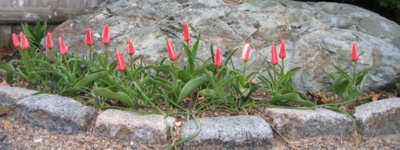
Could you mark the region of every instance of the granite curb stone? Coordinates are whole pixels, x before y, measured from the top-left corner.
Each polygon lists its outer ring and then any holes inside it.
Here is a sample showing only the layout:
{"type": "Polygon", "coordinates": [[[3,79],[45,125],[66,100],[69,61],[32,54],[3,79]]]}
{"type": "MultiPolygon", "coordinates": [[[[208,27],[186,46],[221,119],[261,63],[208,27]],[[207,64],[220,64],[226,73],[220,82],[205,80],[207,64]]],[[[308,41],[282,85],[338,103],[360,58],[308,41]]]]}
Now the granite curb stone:
{"type": "Polygon", "coordinates": [[[0,105],[6,106],[9,105],[15,104],[20,100],[24,98],[32,95],[33,94],[39,92],[37,91],[28,89],[17,87],[0,86],[0,105]]]}
{"type": "Polygon", "coordinates": [[[18,101],[15,109],[18,116],[19,116],[25,121],[49,130],[54,130],[61,133],[70,134],[75,133],[79,131],[84,131],[88,129],[92,122],[95,116],[96,112],[93,108],[83,105],[77,101],[68,97],[64,97],[55,95],[47,94],[41,94],[39,95],[29,96],[18,101]]]}
{"type": "MultiPolygon", "coordinates": [[[[197,136],[183,143],[183,149],[250,149],[270,149],[271,145],[273,141],[273,133],[270,126],[262,117],[258,116],[229,116],[227,117],[201,118],[198,119],[201,129],[197,136]]],[[[189,137],[195,133],[198,128],[195,121],[192,119],[187,122],[184,127],[182,133],[182,138],[189,137]]]]}
{"type": "Polygon", "coordinates": [[[345,136],[350,135],[354,132],[351,119],[347,116],[343,114],[339,113],[326,109],[320,108],[313,110],[287,109],[283,108],[267,108],[265,111],[267,115],[271,118],[278,132],[284,136],[293,139],[298,139],[312,137],[322,136],[326,135],[345,136]]]}
{"type": "Polygon", "coordinates": [[[380,135],[393,134],[400,134],[400,98],[388,98],[390,99],[381,100],[364,104],[356,107],[355,110],[354,116],[356,120],[362,134],[367,137],[372,137],[380,135]]]}
{"type": "MultiPolygon", "coordinates": [[[[155,114],[147,115],[136,114],[136,113],[125,111],[112,109],[108,109],[98,115],[95,125],[94,132],[95,135],[100,136],[113,137],[126,140],[131,140],[140,142],[146,144],[161,144],[166,142],[169,129],[166,123],[164,123],[164,116],[155,114]]],[[[165,120],[166,120],[169,125],[174,125],[176,119],[168,116],[165,120]]]]}

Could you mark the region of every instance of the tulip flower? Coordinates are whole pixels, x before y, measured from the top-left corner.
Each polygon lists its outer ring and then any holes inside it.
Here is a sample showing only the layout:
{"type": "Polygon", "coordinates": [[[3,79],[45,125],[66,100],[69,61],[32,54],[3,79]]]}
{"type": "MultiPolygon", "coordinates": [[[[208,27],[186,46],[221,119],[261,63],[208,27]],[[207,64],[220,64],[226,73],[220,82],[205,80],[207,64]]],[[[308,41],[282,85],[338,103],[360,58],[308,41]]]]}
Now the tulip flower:
{"type": "Polygon", "coordinates": [[[168,53],[169,54],[169,58],[171,61],[175,61],[178,57],[178,55],[177,55],[173,45],[171,41],[171,40],[168,39],[166,40],[168,53]]]}
{"type": "Polygon", "coordinates": [[[16,34],[14,33],[12,33],[12,37],[13,45],[15,48],[18,48],[20,44],[19,41],[19,40],[16,34]]]}
{"type": "Polygon", "coordinates": [[[220,48],[218,48],[215,54],[215,56],[214,63],[216,67],[218,67],[222,66],[222,49],[220,48]]]}
{"type": "Polygon", "coordinates": [[[92,29],[90,28],[88,28],[86,34],[86,43],[89,47],[89,59],[90,63],[93,63],[92,58],[93,58],[92,53],[92,45],[94,44],[94,40],[92,36],[92,29]]]}
{"type": "Polygon", "coordinates": [[[20,42],[21,40],[20,46],[21,50],[27,50],[29,48],[30,44],[28,40],[25,36],[23,32],[20,32],[20,42]]]}
{"type": "Polygon", "coordinates": [[[273,43],[272,48],[271,55],[272,53],[271,58],[271,64],[273,65],[277,65],[278,63],[278,58],[276,50],[276,45],[274,44],[273,43]]]}
{"type": "Polygon", "coordinates": [[[117,69],[120,71],[124,71],[126,69],[126,65],[124,61],[123,57],[119,50],[116,51],[117,65],[117,69]]]}
{"type": "Polygon", "coordinates": [[[130,40],[127,41],[128,47],[128,55],[133,55],[135,52],[135,48],[133,42],[130,40]]]}
{"type": "Polygon", "coordinates": [[[352,48],[351,56],[351,60],[354,62],[358,61],[359,57],[358,56],[358,51],[357,44],[358,43],[354,42],[352,48]]]}
{"type": "Polygon", "coordinates": [[[94,44],[94,40],[92,36],[92,29],[90,28],[88,28],[86,34],[86,43],[88,46],[92,46],[94,44]]]}
{"type": "Polygon", "coordinates": [[[102,40],[105,45],[109,45],[110,42],[109,29],[108,23],[104,28],[102,36],[102,40]]]}
{"type": "Polygon", "coordinates": [[[283,40],[281,40],[280,47],[280,51],[279,56],[282,60],[283,59],[286,57],[286,48],[285,41],[283,40]]]}
{"type": "Polygon", "coordinates": [[[60,53],[61,55],[65,55],[68,51],[68,49],[65,44],[62,38],[60,36],[59,38],[59,43],[60,53]]]}
{"type": "Polygon", "coordinates": [[[251,47],[249,43],[247,43],[244,47],[242,53],[242,59],[244,62],[248,62],[250,59],[251,50],[250,52],[251,48],[251,47]]]}
{"type": "Polygon", "coordinates": [[[186,21],[185,23],[184,28],[184,41],[189,42],[191,38],[190,35],[189,25],[186,21]]]}
{"type": "Polygon", "coordinates": [[[50,32],[47,32],[46,41],[46,47],[50,50],[54,47],[53,42],[51,38],[51,36],[50,32]]]}

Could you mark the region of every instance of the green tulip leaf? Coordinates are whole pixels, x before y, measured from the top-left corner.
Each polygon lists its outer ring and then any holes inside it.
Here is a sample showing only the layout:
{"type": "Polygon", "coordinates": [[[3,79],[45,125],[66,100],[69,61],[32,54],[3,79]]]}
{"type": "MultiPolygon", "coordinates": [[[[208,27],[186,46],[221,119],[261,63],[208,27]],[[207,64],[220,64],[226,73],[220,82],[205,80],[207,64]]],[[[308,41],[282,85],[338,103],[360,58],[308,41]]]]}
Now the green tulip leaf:
{"type": "Polygon", "coordinates": [[[117,100],[123,103],[125,106],[132,107],[134,106],[133,102],[130,97],[126,94],[122,92],[114,92],[109,89],[105,88],[96,88],[98,89],[93,89],[93,93],[98,96],[114,100],[117,100]]]}
{"type": "Polygon", "coordinates": [[[209,78],[206,76],[200,76],[191,80],[187,83],[185,85],[180,92],[178,98],[178,103],[179,103],[186,97],[190,94],[196,89],[200,87],[202,85],[207,82],[209,82],[209,78]]]}
{"type": "Polygon", "coordinates": [[[341,96],[342,95],[345,93],[346,93],[347,89],[351,83],[347,78],[343,76],[339,76],[339,77],[335,79],[332,85],[332,86],[334,93],[341,96]]]}

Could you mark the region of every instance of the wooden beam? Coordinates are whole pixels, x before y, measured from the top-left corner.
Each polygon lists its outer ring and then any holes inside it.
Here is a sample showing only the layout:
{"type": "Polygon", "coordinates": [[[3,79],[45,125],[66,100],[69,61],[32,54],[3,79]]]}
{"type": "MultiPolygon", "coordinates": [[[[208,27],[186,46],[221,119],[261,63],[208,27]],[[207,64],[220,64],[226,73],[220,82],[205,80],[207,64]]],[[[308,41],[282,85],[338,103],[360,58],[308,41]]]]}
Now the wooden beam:
{"type": "Polygon", "coordinates": [[[35,23],[38,19],[41,20],[47,20],[48,23],[57,24],[61,23],[75,16],[81,15],[92,12],[96,9],[92,8],[57,8],[35,7],[26,7],[22,8],[8,7],[0,7],[0,24],[6,25],[7,24],[21,24],[21,22],[31,23],[35,23]]]}

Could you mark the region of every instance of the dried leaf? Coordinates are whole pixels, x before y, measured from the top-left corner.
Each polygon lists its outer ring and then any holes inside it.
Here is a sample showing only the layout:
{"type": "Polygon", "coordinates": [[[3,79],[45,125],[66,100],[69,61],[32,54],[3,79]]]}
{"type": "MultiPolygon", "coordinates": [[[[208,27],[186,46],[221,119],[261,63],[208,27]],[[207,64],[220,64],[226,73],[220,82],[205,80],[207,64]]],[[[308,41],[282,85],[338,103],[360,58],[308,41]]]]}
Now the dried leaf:
{"type": "Polygon", "coordinates": [[[3,80],[1,84],[0,85],[1,86],[9,86],[7,87],[11,86],[5,81],[7,80],[3,80]]]}
{"type": "Polygon", "coordinates": [[[370,94],[372,98],[372,101],[377,101],[378,99],[381,95],[382,94],[378,94],[372,93],[370,94]]]}
{"type": "Polygon", "coordinates": [[[13,124],[9,121],[4,121],[1,126],[4,128],[7,127],[11,126],[13,124]]]}

